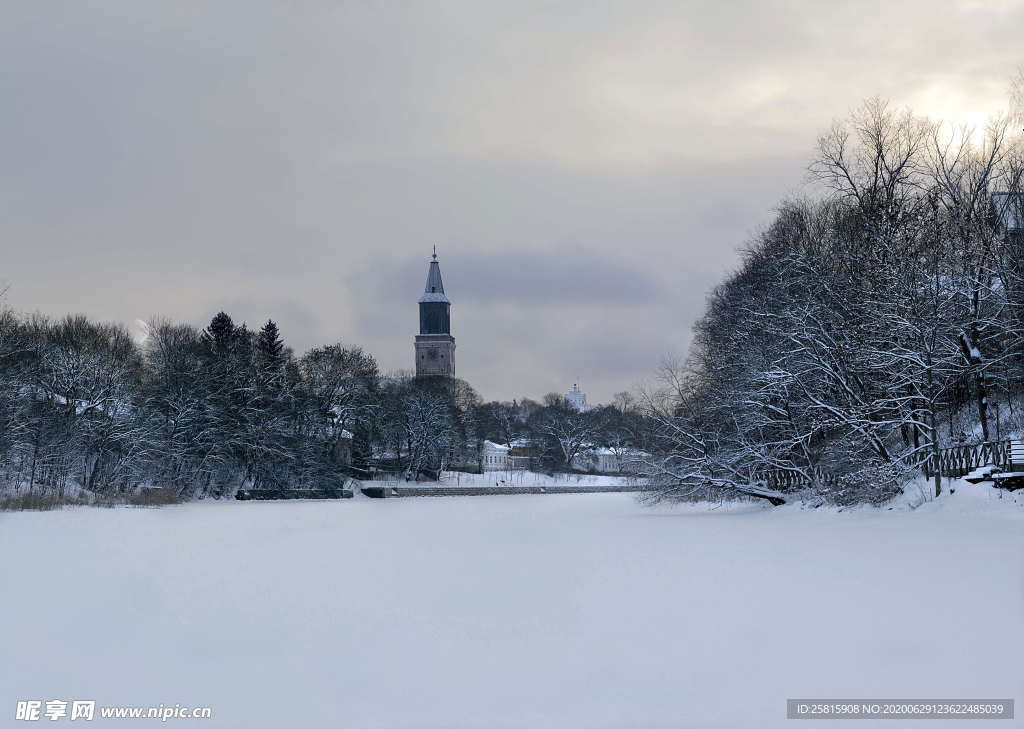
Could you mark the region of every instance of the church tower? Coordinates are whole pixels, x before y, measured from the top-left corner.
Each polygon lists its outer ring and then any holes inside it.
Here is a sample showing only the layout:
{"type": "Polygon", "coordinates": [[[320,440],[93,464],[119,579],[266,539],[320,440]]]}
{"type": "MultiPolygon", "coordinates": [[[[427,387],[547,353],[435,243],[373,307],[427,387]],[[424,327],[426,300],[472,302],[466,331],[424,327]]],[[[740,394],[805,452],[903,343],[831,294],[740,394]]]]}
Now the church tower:
{"type": "Polygon", "coordinates": [[[455,341],[450,332],[450,301],[445,294],[435,248],[429,267],[424,293],[419,300],[419,333],[415,338],[415,370],[417,376],[454,376],[454,361],[455,341]]]}

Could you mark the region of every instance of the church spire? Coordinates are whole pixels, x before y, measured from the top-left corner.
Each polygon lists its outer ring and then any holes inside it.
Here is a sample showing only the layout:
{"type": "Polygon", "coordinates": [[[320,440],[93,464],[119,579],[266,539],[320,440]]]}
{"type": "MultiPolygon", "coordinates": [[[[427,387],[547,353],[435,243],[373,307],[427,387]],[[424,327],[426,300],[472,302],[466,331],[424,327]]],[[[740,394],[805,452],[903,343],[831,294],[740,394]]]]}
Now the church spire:
{"type": "Polygon", "coordinates": [[[424,292],[419,300],[419,334],[415,336],[416,372],[417,376],[454,376],[454,362],[455,340],[451,335],[450,307],[451,303],[445,293],[435,246],[434,247],[428,270],[424,292]]]}
{"type": "Polygon", "coordinates": [[[445,294],[435,246],[433,256],[430,262],[423,296],[419,299],[419,303],[428,303],[432,302],[451,303],[445,294]]]}

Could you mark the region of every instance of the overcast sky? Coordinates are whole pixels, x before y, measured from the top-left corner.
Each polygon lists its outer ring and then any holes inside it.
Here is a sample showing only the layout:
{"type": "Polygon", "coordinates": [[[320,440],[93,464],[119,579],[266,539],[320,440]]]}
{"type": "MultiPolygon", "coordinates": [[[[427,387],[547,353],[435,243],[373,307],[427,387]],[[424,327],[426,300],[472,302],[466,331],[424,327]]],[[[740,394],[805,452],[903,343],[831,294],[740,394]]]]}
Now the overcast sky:
{"type": "Polygon", "coordinates": [[[584,2],[187,2],[4,0],[0,37],[0,279],[9,284],[8,305],[57,315],[75,311],[128,324],[159,314],[203,326],[221,308],[254,327],[272,316],[296,351],[332,341],[363,345],[386,370],[411,367],[417,310],[432,245],[437,244],[457,345],[457,371],[490,400],[565,391],[575,380],[598,402],[649,377],[663,355],[684,351],[708,291],[736,264],[736,249],[769,220],[780,199],[804,192],[805,169],[817,135],[867,96],[879,95],[927,114],[975,123],[1005,107],[1009,77],[1020,62],[1024,7],[1018,2],[584,2]]]}

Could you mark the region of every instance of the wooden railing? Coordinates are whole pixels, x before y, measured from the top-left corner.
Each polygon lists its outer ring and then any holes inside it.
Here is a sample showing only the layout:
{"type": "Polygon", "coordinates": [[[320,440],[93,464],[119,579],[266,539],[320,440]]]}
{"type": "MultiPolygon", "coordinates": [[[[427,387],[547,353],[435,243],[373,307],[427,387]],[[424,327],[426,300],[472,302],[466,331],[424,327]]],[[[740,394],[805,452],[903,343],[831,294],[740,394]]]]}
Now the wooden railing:
{"type": "Polygon", "coordinates": [[[934,456],[928,458],[921,464],[926,477],[932,477],[937,471],[941,476],[954,478],[963,476],[986,464],[990,464],[1003,467],[1010,463],[1010,440],[1003,440],[945,448],[939,452],[937,465],[934,456]]]}
{"type": "Polygon", "coordinates": [[[784,492],[811,486],[816,482],[820,485],[827,485],[836,482],[836,477],[819,469],[812,469],[807,473],[798,471],[784,470],[779,469],[766,471],[761,475],[767,486],[773,489],[784,492]]]}
{"type": "MultiPolygon", "coordinates": [[[[984,465],[990,464],[1006,469],[1010,463],[1011,440],[1002,440],[944,448],[939,451],[937,468],[934,456],[924,454],[920,459],[920,465],[926,477],[932,477],[937,470],[941,476],[955,478],[964,476],[984,465]]],[[[837,477],[815,468],[810,474],[787,470],[773,470],[762,472],[761,477],[769,487],[783,492],[808,487],[815,481],[819,484],[826,485],[835,483],[837,477]]]]}

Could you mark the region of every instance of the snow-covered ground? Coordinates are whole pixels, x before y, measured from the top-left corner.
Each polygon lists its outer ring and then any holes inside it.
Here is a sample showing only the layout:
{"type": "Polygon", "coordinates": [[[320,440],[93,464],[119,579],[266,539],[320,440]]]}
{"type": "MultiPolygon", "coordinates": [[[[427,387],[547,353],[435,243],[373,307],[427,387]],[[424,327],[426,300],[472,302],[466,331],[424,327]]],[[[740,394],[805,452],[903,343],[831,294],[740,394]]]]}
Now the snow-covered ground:
{"type": "MultiPolygon", "coordinates": [[[[212,721],[168,721],[177,726],[232,727],[488,728],[785,727],[785,698],[1015,698],[1024,712],[1024,507],[985,488],[962,486],[956,494],[910,511],[815,511],[747,505],[710,511],[706,507],[646,508],[626,494],[195,504],[163,508],[70,509],[59,512],[0,514],[3,653],[0,670],[0,724],[12,726],[17,699],[96,699],[99,705],[211,705],[212,721]]],[[[931,724],[901,720],[890,725],[906,728],[931,724]]]]}

